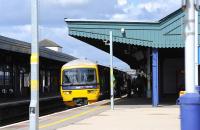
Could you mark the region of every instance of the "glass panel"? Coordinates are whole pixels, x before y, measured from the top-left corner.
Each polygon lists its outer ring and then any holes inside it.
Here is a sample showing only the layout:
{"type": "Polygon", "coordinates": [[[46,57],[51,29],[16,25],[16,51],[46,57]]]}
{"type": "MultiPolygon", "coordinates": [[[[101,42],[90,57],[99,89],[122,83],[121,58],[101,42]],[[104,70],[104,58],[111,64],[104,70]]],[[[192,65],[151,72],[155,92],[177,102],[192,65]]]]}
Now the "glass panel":
{"type": "Polygon", "coordinates": [[[49,71],[48,74],[48,84],[47,84],[50,88],[51,80],[51,76],[49,71]]]}
{"type": "Polygon", "coordinates": [[[80,69],[80,83],[95,83],[96,82],[95,77],[95,70],[93,69],[80,69]]]}
{"type": "Polygon", "coordinates": [[[10,85],[10,81],[11,77],[10,76],[10,72],[5,72],[5,85],[10,85]]]}
{"type": "Polygon", "coordinates": [[[75,69],[65,70],[63,76],[63,84],[87,84],[96,83],[96,74],[95,69],[87,68],[77,68],[79,69],[75,69]]]}
{"type": "Polygon", "coordinates": [[[68,70],[64,71],[63,83],[78,83],[78,69],[70,69],[72,70],[68,70]]]}
{"type": "Polygon", "coordinates": [[[30,77],[28,73],[25,73],[24,76],[24,87],[29,87],[30,81],[30,77]]]}
{"type": "Polygon", "coordinates": [[[20,83],[19,81],[20,85],[20,93],[22,93],[23,83],[23,72],[24,71],[20,70],[20,76],[19,74],[20,78],[20,83]]]}
{"type": "Polygon", "coordinates": [[[0,85],[4,85],[4,73],[1,69],[0,72],[0,85]]]}

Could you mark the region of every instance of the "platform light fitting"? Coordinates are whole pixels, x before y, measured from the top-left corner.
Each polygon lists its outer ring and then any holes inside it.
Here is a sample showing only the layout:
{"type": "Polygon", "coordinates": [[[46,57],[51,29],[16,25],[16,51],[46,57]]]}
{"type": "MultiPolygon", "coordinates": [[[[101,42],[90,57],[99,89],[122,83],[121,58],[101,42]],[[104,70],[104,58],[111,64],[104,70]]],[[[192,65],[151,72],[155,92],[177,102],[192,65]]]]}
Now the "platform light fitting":
{"type": "Polygon", "coordinates": [[[195,0],[194,3],[195,1],[195,8],[198,12],[200,10],[199,5],[199,0],[195,0]]]}
{"type": "Polygon", "coordinates": [[[125,29],[123,28],[121,28],[121,33],[124,34],[125,34],[125,29]]]}
{"type": "MultiPolygon", "coordinates": [[[[199,0],[194,0],[194,6],[197,11],[199,11],[200,10],[199,5],[200,4],[199,0]]],[[[182,0],[182,9],[185,10],[186,9],[187,1],[188,0],[182,0]]]]}
{"type": "Polygon", "coordinates": [[[102,41],[106,44],[104,45],[109,45],[109,41],[108,40],[104,40],[102,41]]]}
{"type": "Polygon", "coordinates": [[[182,0],[182,9],[185,10],[186,8],[186,6],[187,0],[182,0]]]}

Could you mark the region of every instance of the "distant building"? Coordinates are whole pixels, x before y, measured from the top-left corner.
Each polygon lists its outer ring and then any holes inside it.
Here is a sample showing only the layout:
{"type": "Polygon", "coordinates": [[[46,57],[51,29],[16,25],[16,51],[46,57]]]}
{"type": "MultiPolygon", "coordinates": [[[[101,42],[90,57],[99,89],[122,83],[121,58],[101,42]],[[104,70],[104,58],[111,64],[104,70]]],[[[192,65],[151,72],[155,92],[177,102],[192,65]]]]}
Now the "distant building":
{"type": "Polygon", "coordinates": [[[53,50],[57,52],[62,52],[62,47],[60,46],[56,43],[50,40],[46,39],[43,40],[39,42],[39,43],[41,47],[43,47],[53,50]]]}

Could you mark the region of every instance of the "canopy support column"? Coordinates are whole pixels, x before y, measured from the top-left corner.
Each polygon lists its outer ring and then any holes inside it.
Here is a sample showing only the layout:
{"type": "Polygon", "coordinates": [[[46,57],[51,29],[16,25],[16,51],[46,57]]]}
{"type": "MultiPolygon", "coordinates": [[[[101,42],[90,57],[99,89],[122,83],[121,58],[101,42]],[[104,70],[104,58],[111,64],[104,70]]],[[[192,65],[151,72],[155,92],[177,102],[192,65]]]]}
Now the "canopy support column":
{"type": "Polygon", "coordinates": [[[153,90],[152,103],[153,107],[157,107],[159,102],[158,86],[158,49],[154,48],[152,51],[152,80],[153,84],[152,87],[153,85],[153,90]]]}

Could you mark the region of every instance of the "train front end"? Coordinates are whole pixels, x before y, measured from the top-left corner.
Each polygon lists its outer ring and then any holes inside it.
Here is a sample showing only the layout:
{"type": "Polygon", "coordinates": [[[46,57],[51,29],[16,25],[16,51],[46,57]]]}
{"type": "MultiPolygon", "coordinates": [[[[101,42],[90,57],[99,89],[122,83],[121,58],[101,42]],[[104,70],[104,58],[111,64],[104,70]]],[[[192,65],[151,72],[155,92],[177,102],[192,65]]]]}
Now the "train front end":
{"type": "Polygon", "coordinates": [[[97,101],[100,95],[100,88],[99,83],[98,70],[96,65],[92,66],[82,65],[84,66],[63,66],[61,74],[61,95],[65,104],[68,106],[80,106],[89,104],[97,101]]]}

